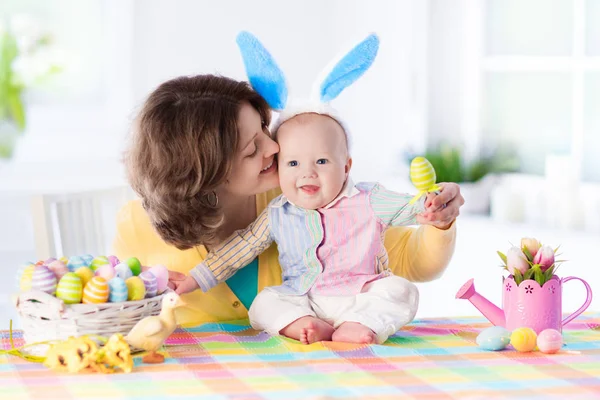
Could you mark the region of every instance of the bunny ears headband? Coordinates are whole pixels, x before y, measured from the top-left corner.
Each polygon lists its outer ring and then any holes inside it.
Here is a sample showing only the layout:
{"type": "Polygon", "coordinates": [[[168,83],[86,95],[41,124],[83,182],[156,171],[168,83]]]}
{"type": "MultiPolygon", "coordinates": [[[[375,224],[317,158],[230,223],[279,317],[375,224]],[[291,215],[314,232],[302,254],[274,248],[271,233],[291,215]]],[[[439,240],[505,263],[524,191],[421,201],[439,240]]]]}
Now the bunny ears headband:
{"type": "Polygon", "coordinates": [[[278,119],[274,123],[273,129],[274,133],[283,122],[297,115],[311,112],[330,116],[340,123],[348,136],[349,132],[346,125],[333,108],[328,103],[337,97],[342,91],[353,83],[365,73],[373,63],[379,48],[379,39],[376,34],[371,34],[347,53],[333,65],[322,80],[316,81],[309,101],[288,101],[288,86],[284,75],[271,55],[255,36],[247,32],[243,31],[237,35],[237,41],[245,66],[248,79],[251,85],[267,102],[272,109],[280,112],[278,119]]]}

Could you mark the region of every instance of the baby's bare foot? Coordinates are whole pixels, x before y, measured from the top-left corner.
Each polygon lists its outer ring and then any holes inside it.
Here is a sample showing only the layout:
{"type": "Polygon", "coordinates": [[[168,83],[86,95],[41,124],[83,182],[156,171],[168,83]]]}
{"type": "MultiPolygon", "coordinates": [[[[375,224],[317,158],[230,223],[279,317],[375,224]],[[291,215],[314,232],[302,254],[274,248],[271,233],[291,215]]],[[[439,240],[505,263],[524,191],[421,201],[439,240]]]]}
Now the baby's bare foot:
{"type": "Polygon", "coordinates": [[[302,329],[300,339],[301,343],[305,344],[309,344],[326,340],[331,340],[334,330],[332,326],[327,323],[323,321],[318,319],[312,320],[302,329]]]}
{"type": "Polygon", "coordinates": [[[371,344],[376,343],[376,335],[371,329],[357,322],[345,322],[336,329],[332,336],[332,341],[341,342],[365,344],[371,344]]]}

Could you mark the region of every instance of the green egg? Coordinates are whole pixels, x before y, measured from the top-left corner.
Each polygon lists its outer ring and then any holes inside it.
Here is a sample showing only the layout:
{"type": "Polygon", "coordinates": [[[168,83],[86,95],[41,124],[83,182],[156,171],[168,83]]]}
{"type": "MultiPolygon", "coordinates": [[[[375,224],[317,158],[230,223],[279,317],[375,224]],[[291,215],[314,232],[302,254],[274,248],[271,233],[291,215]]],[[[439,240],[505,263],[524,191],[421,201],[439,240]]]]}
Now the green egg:
{"type": "Polygon", "coordinates": [[[57,286],[56,297],[62,300],[66,304],[76,304],[81,302],[83,290],[81,278],[77,274],[70,272],[64,275],[60,280],[57,286]]]}
{"type": "Polygon", "coordinates": [[[141,264],[139,260],[135,257],[130,257],[132,258],[128,258],[125,262],[129,267],[131,270],[134,276],[140,275],[141,271],[141,264]]]}
{"type": "Polygon", "coordinates": [[[89,266],[94,272],[101,266],[110,263],[107,257],[105,256],[98,256],[93,259],[89,266]]]}

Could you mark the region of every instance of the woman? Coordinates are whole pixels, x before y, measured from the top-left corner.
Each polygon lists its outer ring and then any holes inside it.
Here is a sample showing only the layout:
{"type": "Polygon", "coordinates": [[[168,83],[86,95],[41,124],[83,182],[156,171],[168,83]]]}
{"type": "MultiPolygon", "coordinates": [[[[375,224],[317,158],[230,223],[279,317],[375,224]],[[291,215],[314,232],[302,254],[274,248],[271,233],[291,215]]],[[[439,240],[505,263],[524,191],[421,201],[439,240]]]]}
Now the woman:
{"type": "MultiPolygon", "coordinates": [[[[203,260],[209,250],[238,230],[247,227],[279,192],[275,156],[279,148],[269,135],[270,111],[266,103],[247,83],[210,75],[177,78],[162,84],[149,97],[136,120],[132,143],[125,160],[130,183],[141,199],[127,204],[118,215],[114,252],[119,258],[138,257],[143,265],[165,264],[172,271],[171,278],[175,286],[179,285],[187,272],[203,260]]],[[[456,230],[454,222],[464,201],[456,184],[446,183],[432,202],[437,211],[420,216],[419,222],[424,225],[416,229],[403,227],[388,229],[385,240],[392,272],[413,281],[427,281],[438,277],[446,267],[454,250],[456,230]]],[[[276,246],[272,246],[247,267],[208,293],[196,291],[183,296],[188,306],[178,310],[178,322],[184,326],[193,326],[206,322],[247,318],[248,309],[257,293],[265,287],[281,284],[281,270],[278,263],[276,246]]]]}

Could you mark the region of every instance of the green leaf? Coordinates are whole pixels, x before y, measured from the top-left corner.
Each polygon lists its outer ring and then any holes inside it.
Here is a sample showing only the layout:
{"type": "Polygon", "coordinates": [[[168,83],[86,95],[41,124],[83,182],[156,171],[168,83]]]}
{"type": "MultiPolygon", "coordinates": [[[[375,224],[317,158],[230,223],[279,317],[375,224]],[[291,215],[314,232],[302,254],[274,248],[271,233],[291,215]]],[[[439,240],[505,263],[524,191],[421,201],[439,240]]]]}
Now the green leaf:
{"type": "Polygon", "coordinates": [[[534,273],[534,269],[530,268],[525,272],[523,276],[525,281],[526,280],[531,279],[534,273]]]}
{"type": "Polygon", "coordinates": [[[523,276],[519,270],[515,270],[513,275],[515,280],[515,282],[517,285],[518,287],[523,280],[523,276]]]}
{"type": "Polygon", "coordinates": [[[522,250],[525,255],[526,256],[528,261],[531,262],[533,261],[533,257],[529,251],[524,245],[522,249],[522,250]]]}
{"type": "Polygon", "coordinates": [[[23,131],[25,127],[25,113],[21,96],[20,90],[10,90],[8,94],[8,99],[7,99],[10,112],[12,117],[20,131],[23,131]]]}
{"type": "Polygon", "coordinates": [[[505,254],[499,251],[497,251],[497,253],[504,263],[504,265],[507,265],[507,258],[505,254]]]}
{"type": "Polygon", "coordinates": [[[545,282],[545,278],[544,274],[538,266],[534,271],[534,275],[536,282],[542,286],[545,282]]]}

